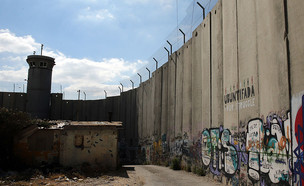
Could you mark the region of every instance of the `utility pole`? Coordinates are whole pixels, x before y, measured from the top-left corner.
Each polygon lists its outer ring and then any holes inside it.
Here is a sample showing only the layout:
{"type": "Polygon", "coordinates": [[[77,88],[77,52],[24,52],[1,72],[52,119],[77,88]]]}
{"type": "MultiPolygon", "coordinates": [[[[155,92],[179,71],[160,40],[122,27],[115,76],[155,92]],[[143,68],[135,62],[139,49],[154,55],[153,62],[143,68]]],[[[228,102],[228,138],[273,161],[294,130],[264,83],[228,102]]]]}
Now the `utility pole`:
{"type": "Polygon", "coordinates": [[[198,1],[197,3],[203,10],[203,19],[205,19],[205,9],[198,1]]]}
{"type": "Polygon", "coordinates": [[[80,90],[76,91],[78,92],[78,100],[80,100],[80,90]]]}
{"type": "Polygon", "coordinates": [[[121,92],[123,92],[123,87],[124,87],[122,83],[119,84],[122,86],[121,92]]]}
{"type": "Polygon", "coordinates": [[[23,83],[23,93],[25,93],[25,87],[27,80],[28,79],[24,79],[25,83],[24,85],[23,83]]]}
{"type": "Polygon", "coordinates": [[[142,82],[142,76],[138,73],[137,73],[140,78],[140,85],[142,82]]]}
{"type": "Polygon", "coordinates": [[[86,100],[86,94],[87,93],[83,92],[84,96],[84,100],[86,100]]]}
{"type": "Polygon", "coordinates": [[[172,56],[172,45],[167,39],[167,42],[170,46],[170,53],[172,56]]]}
{"type": "Polygon", "coordinates": [[[153,56],[153,58],[156,63],[156,71],[158,68],[158,62],[153,56]]]}
{"type": "Polygon", "coordinates": [[[168,63],[170,58],[170,53],[168,49],[165,47],[163,48],[167,51],[168,55],[168,63]]]}
{"type": "Polygon", "coordinates": [[[132,89],[134,89],[134,82],[131,80],[130,80],[132,84],[132,89]]]}
{"type": "Polygon", "coordinates": [[[185,34],[180,28],[179,30],[183,35],[183,42],[185,45],[185,34]]]}
{"type": "Polygon", "coordinates": [[[150,78],[150,72],[151,74],[150,70],[146,67],[146,69],[149,73],[149,80],[150,78]]]}
{"type": "Polygon", "coordinates": [[[107,93],[104,89],[105,94],[105,98],[107,98],[107,93]]]}
{"type": "Polygon", "coordinates": [[[45,45],[41,44],[41,54],[42,56],[43,46],[45,45]]]}

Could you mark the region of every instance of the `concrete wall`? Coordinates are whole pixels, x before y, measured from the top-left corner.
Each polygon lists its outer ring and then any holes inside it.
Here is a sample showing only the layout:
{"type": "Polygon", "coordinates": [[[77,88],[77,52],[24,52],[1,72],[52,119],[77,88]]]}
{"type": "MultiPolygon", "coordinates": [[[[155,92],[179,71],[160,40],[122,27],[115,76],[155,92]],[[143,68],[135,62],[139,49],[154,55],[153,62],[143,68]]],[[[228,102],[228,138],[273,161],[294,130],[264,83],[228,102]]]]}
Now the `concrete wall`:
{"type": "MultiPolygon", "coordinates": [[[[161,83],[162,90],[161,97],[147,94],[143,97],[136,98],[140,103],[147,102],[157,105],[152,112],[147,105],[137,107],[144,116],[151,112],[155,114],[155,120],[159,120],[158,110],[161,109],[161,126],[154,122],[154,131],[161,130],[161,138],[149,135],[145,135],[152,129],[149,122],[142,121],[142,114],[138,118],[140,144],[145,160],[154,163],[161,161],[170,161],[170,157],[180,157],[184,168],[195,165],[200,166],[216,179],[224,183],[235,185],[257,184],[261,185],[284,184],[288,185],[304,183],[303,166],[303,137],[298,137],[304,135],[303,124],[304,85],[303,80],[304,62],[304,47],[303,43],[304,15],[301,10],[304,6],[302,1],[251,0],[247,1],[236,0],[224,1],[220,0],[206,18],[193,32],[193,37],[170,57],[168,62],[162,68],[162,81],[154,80],[152,90],[157,90],[161,83]],[[159,109],[159,100],[163,103],[159,109]]],[[[150,80],[140,85],[139,90],[145,89],[150,80]]]]}
{"type": "Polygon", "coordinates": [[[59,163],[60,140],[59,139],[60,135],[60,131],[52,129],[38,130],[37,127],[29,127],[16,137],[15,142],[14,151],[14,155],[18,158],[20,162],[25,164],[29,166],[38,166],[44,163],[59,163]]]}
{"type": "Polygon", "coordinates": [[[101,168],[115,170],[118,165],[118,129],[116,126],[106,125],[103,126],[99,125],[90,125],[88,122],[87,125],[67,125],[62,129],[38,129],[36,126],[30,127],[22,131],[15,139],[14,154],[20,161],[20,162],[30,166],[38,166],[42,164],[46,164],[59,163],[64,166],[78,166],[84,163],[88,163],[93,166],[97,166],[101,168]]]}
{"type": "Polygon", "coordinates": [[[288,52],[289,66],[290,70],[289,70],[291,102],[291,120],[292,118],[291,127],[291,134],[297,134],[292,136],[292,140],[293,144],[292,148],[293,152],[293,159],[292,159],[294,170],[294,182],[303,185],[304,183],[303,166],[304,168],[303,158],[304,142],[303,144],[304,128],[303,112],[304,98],[304,85],[303,81],[304,77],[304,67],[303,63],[304,55],[304,21],[304,12],[301,10],[304,6],[304,2],[299,0],[293,1],[287,1],[287,8],[285,14],[288,18],[287,27],[288,34],[286,39],[287,45],[289,48],[288,52]]]}
{"type": "MultiPolygon", "coordinates": [[[[304,66],[304,22],[304,3],[300,0],[289,1],[285,0],[219,0],[217,4],[204,20],[193,32],[193,37],[178,50],[169,57],[168,62],[154,72],[149,80],[142,82],[138,88],[104,100],[82,101],[62,100],[52,97],[52,117],[73,120],[108,120],[110,112],[113,120],[122,120],[125,129],[120,133],[120,147],[122,151],[121,158],[127,160],[135,159],[140,162],[165,163],[175,156],[181,158],[183,167],[196,166],[207,170],[208,175],[214,175],[215,179],[228,184],[237,185],[257,184],[259,185],[284,184],[288,185],[304,183],[303,166],[303,144],[304,66]]],[[[15,99],[9,98],[7,93],[0,93],[0,104],[10,108],[16,108],[15,99]]]]}
{"type": "Polygon", "coordinates": [[[4,107],[8,109],[17,110],[25,112],[26,110],[26,100],[27,94],[23,93],[4,92],[0,92],[0,107],[4,107]]]}
{"type": "MultiPolygon", "coordinates": [[[[125,129],[120,132],[119,139],[120,137],[121,157],[122,161],[128,162],[136,160],[136,153],[138,149],[138,142],[139,138],[138,127],[138,115],[136,107],[141,104],[138,104],[138,90],[134,89],[126,92],[123,92],[121,96],[109,97],[107,99],[97,100],[62,100],[62,94],[58,93],[51,94],[50,120],[56,120],[86,121],[107,121],[111,118],[112,121],[122,121],[125,129]]],[[[22,93],[0,92],[0,107],[4,107],[10,109],[26,112],[27,94],[26,93],[22,93]]],[[[160,129],[160,116],[161,112],[158,112],[159,119],[155,125],[159,125],[155,129],[160,129]]],[[[154,115],[149,112],[149,122],[153,122],[154,115]]],[[[152,126],[151,135],[154,133],[154,123],[148,126],[152,126]]],[[[160,87],[156,90],[160,93],[162,89],[160,87]]],[[[162,80],[158,73],[158,80],[162,80]]],[[[152,105],[151,110],[155,110],[154,109],[152,105]]],[[[158,106],[160,108],[160,101],[158,106]]]]}
{"type": "Polygon", "coordinates": [[[89,127],[83,126],[82,128],[78,126],[76,127],[70,126],[72,127],[65,127],[64,131],[60,137],[60,153],[59,157],[60,163],[65,166],[71,166],[80,165],[83,163],[87,163],[107,169],[116,169],[118,164],[117,160],[118,152],[118,146],[117,139],[118,131],[112,127],[89,127]]]}

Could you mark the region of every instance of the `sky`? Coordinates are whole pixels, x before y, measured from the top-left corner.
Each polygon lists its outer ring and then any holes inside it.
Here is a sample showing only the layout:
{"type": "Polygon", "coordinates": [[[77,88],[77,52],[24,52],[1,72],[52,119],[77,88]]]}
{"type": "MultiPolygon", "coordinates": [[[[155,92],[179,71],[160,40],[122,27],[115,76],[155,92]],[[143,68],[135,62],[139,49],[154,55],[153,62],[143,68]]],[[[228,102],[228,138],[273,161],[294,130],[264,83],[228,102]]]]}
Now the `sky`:
{"type": "MultiPolygon", "coordinates": [[[[166,39],[176,30],[176,39],[183,37],[177,33],[178,25],[193,11],[199,7],[190,5],[195,1],[189,0],[70,0],[54,0],[50,1],[34,0],[1,0],[0,11],[0,91],[15,92],[26,92],[26,83],[28,68],[26,57],[35,51],[39,56],[41,44],[43,44],[43,54],[55,58],[55,65],[53,69],[52,82],[52,93],[64,92],[64,99],[77,99],[78,95],[77,90],[81,90],[81,99],[84,99],[84,91],[87,99],[103,99],[105,89],[108,96],[114,96],[119,94],[119,82],[126,82],[138,74],[139,70],[149,65],[149,58],[155,53],[166,53],[156,52],[166,43],[166,39]]],[[[210,0],[202,0],[201,3],[212,7],[210,0]]],[[[130,88],[132,84],[127,84],[126,88],[130,88]]],[[[139,86],[137,81],[135,86],[139,86]]]]}

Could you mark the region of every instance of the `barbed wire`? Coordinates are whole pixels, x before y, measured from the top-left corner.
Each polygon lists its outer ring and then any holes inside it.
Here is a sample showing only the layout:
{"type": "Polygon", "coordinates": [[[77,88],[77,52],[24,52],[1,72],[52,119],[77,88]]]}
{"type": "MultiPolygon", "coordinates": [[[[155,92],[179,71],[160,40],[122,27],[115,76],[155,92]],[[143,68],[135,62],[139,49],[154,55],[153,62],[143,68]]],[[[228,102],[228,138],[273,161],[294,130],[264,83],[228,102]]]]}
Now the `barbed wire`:
{"type": "MultiPolygon", "coordinates": [[[[182,47],[185,42],[192,38],[192,33],[203,20],[203,16],[204,17],[202,8],[198,4],[198,3],[202,5],[205,9],[205,16],[209,13],[218,0],[192,0],[186,10],[186,16],[178,23],[179,19],[177,19],[177,26],[173,30],[164,40],[160,47],[149,57],[145,60],[145,64],[134,73],[128,77],[122,79],[115,85],[112,84],[112,90],[103,90],[112,93],[108,95],[112,96],[119,95],[120,92],[118,87],[122,88],[123,84],[123,92],[127,91],[140,85],[140,79],[142,83],[143,82],[149,79],[154,71],[159,68],[163,65],[168,62],[168,53],[165,48],[171,52],[171,46],[172,48],[172,53],[173,53],[182,47]],[[113,90],[113,87],[116,87],[116,91],[113,90]]],[[[7,92],[26,92],[27,83],[23,82],[4,82],[0,87],[0,91],[7,92]]],[[[99,94],[98,91],[86,90],[80,90],[86,93],[88,99],[92,94],[94,98],[95,97],[105,98],[104,92],[102,90],[99,94]]],[[[65,98],[72,97],[73,100],[77,98],[76,88],[75,91],[66,92],[65,98]]],[[[60,89],[52,87],[52,92],[63,93],[62,88],[60,89]]]]}
{"type": "Polygon", "coordinates": [[[156,62],[158,67],[159,68],[168,61],[168,53],[166,50],[167,48],[170,52],[172,44],[172,53],[173,53],[183,46],[184,42],[184,37],[186,43],[192,37],[192,33],[199,25],[203,20],[204,15],[203,14],[203,10],[198,4],[202,5],[205,9],[205,15],[207,15],[212,9],[218,0],[193,0],[189,5],[187,9],[186,8],[187,13],[185,17],[181,21],[165,39],[163,44],[146,60],[146,64],[139,68],[136,73],[128,78],[121,80],[118,85],[119,86],[123,85],[123,91],[127,91],[140,85],[140,80],[145,81],[152,77],[152,73],[156,70],[156,62]],[[185,36],[183,36],[184,32],[185,36]]]}

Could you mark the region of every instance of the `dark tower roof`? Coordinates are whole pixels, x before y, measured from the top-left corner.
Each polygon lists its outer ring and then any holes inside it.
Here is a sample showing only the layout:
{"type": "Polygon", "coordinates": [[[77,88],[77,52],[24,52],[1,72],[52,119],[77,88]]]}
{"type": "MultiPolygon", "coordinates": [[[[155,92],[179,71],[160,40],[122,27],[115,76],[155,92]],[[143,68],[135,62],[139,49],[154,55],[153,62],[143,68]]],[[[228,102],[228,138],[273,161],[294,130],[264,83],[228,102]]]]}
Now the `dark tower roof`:
{"type": "Polygon", "coordinates": [[[51,57],[39,55],[29,55],[26,60],[30,67],[31,68],[44,68],[52,70],[52,69],[55,64],[55,59],[51,57]]]}

